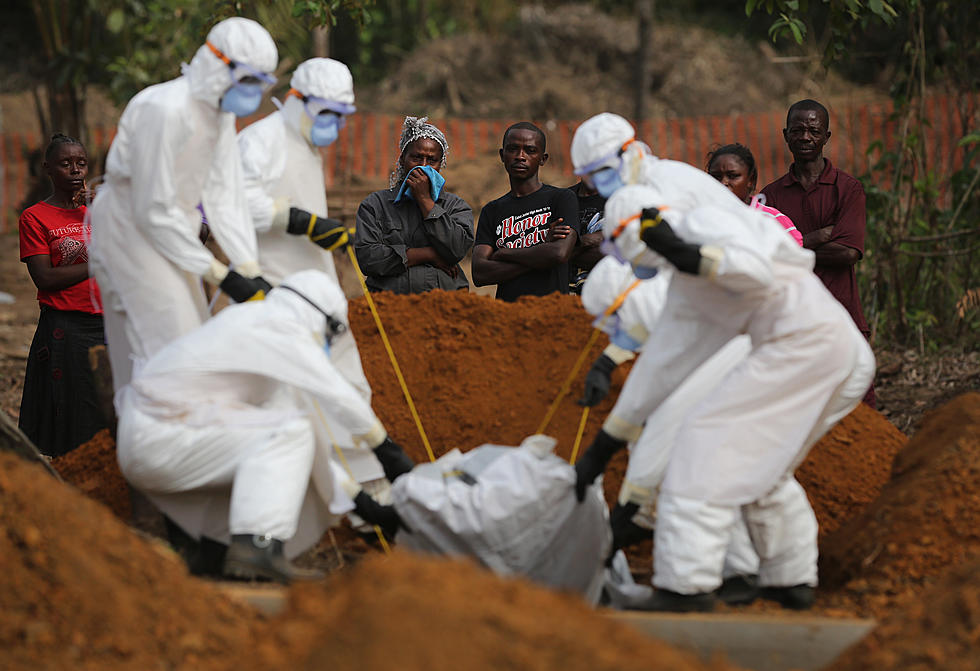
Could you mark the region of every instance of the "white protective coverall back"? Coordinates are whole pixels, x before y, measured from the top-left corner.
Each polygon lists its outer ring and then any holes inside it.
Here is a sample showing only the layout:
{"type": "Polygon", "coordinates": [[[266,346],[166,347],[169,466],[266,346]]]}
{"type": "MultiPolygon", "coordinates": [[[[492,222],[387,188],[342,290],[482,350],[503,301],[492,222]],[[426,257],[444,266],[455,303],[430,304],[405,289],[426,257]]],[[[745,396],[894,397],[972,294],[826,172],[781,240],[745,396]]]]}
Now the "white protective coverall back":
{"type": "MultiPolygon", "coordinates": [[[[203,45],[179,78],[144,89],[126,105],[107,158],[105,178],[89,211],[92,218],[91,263],[102,293],[109,353],[116,390],[121,389],[130,379],[132,367],[207,319],[207,307],[200,278],[213,267],[215,259],[198,238],[202,220],[196,206],[202,204],[214,237],[235,267],[258,269],[255,235],[245,201],[241,166],[235,139],[235,115],[219,110],[220,99],[232,83],[229,66],[203,45]]],[[[235,16],[214,26],[207,39],[230,58],[264,72],[274,71],[279,56],[272,38],[257,22],[235,16]]]]}
{"type": "Polygon", "coordinates": [[[612,539],[601,487],[590,487],[582,504],[574,497],[575,472],[569,464],[552,453],[555,439],[539,435],[526,438],[519,448],[485,444],[463,454],[456,449],[430,464],[422,464],[396,479],[392,487],[393,505],[411,532],[399,532],[398,544],[422,552],[472,557],[499,575],[522,575],[551,588],[576,591],[593,604],[597,602],[602,586],[604,562],[612,539]]]}
{"type": "MultiPolygon", "coordinates": [[[[320,216],[328,214],[321,153],[309,140],[308,121],[301,99],[290,95],[281,109],[243,129],[237,136],[244,174],[245,191],[257,237],[259,262],[265,278],[274,285],[293,273],[307,269],[320,270],[338,282],[332,254],[317,246],[306,236],[289,234],[282,227],[273,227],[273,220],[281,210],[296,207],[320,216]]],[[[348,67],[333,59],[315,58],[300,64],[291,80],[291,87],[304,94],[349,104],[354,100],[353,83],[348,67]]],[[[365,401],[371,403],[371,389],[363,371],[353,334],[349,331],[335,339],[331,347],[331,359],[334,365],[361,394],[365,401]]],[[[363,483],[384,477],[382,468],[370,451],[355,449],[350,436],[342,432],[335,436],[356,479],[363,483]]]]}
{"type": "MultiPolygon", "coordinates": [[[[155,354],[116,399],[121,412],[118,433],[118,458],[123,475],[193,537],[205,536],[226,542],[231,534],[266,534],[286,541],[286,555],[294,556],[319,540],[326,528],[354,506],[340,486],[332,458],[332,436],[341,428],[368,447],[379,444],[386,434],[370,407],[334,367],[324,350],[325,316],[299,296],[284,288],[275,288],[264,301],[230,306],[200,327],[155,354]]],[[[284,282],[339,319],[346,319],[346,302],[336,284],[320,271],[305,271],[287,278],[284,282]]]]}
{"type": "MultiPolygon", "coordinates": [[[[725,344],[696,369],[644,420],[642,432],[629,445],[630,457],[618,499],[620,504],[635,503],[640,508],[633,521],[654,529],[657,497],[676,444],[676,437],[685,418],[696,404],[745,358],[750,349],[749,337],[741,334],[725,344]]],[[[662,267],[653,278],[637,281],[631,266],[607,255],[596,266],[587,279],[582,292],[583,305],[615,342],[623,342],[614,332],[625,332],[642,346],[658,323],[665,304],[673,271],[662,267]],[[625,292],[625,296],[615,314],[604,320],[600,317],[625,292]]],[[[641,351],[610,415],[636,417],[636,409],[643,405],[645,387],[651,377],[660,373],[649,368],[647,361],[657,358],[641,351]]],[[[759,562],[744,524],[736,520],[730,545],[725,557],[723,576],[757,574],[759,562]]]]}
{"type": "MultiPolygon", "coordinates": [[[[676,436],[678,448],[670,460],[659,499],[654,586],[681,593],[708,592],[720,585],[722,563],[736,515],[743,514],[760,560],[760,586],[816,585],[816,520],[802,489],[791,476],[814,442],[861,401],[874,371],[874,356],[846,312],[812,273],[813,253],[800,248],[775,221],[748,207],[742,210],[703,206],[685,212],[675,208],[662,211],[663,217],[684,241],[721,248],[724,254],[714,278],[674,273],[662,315],[643,350],[651,355],[643,405],[655,409],[695,368],[737,334],[747,332],[753,345],[749,354],[689,413],[676,436]]],[[[665,201],[663,194],[646,186],[621,188],[606,204],[607,220],[621,221],[665,201]]],[[[668,262],[639,241],[639,221],[633,220],[622,233],[621,251],[637,265],[663,267],[668,262]]]]}

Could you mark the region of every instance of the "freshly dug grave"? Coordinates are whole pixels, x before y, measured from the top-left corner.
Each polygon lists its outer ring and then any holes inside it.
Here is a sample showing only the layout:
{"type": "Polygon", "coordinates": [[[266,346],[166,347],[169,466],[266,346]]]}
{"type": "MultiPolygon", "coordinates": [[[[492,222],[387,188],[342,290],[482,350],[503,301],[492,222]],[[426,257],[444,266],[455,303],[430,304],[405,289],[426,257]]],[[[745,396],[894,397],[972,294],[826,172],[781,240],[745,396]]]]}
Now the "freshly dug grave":
{"type": "Polygon", "coordinates": [[[980,666],[978,651],[980,647],[980,562],[971,562],[953,568],[933,587],[882,614],[883,621],[870,635],[841,655],[827,671],[976,671],[980,666]]]}
{"type": "Polygon", "coordinates": [[[4,595],[0,618],[0,658],[4,669],[197,669],[203,671],[282,668],[383,670],[394,666],[409,671],[448,669],[603,669],[644,668],[689,671],[734,669],[722,660],[709,665],[602,617],[575,597],[554,593],[521,580],[503,580],[468,563],[397,554],[390,558],[377,555],[351,572],[337,573],[328,584],[295,586],[291,611],[270,623],[246,606],[226,599],[205,582],[189,577],[178,559],[161,545],[141,539],[105,509],[34,465],[0,451],[0,589],[4,595]]]}
{"type": "Polygon", "coordinates": [[[471,670],[492,671],[503,669],[584,671],[632,669],[691,671],[705,669],[722,670],[735,668],[722,660],[706,663],[602,616],[573,596],[555,593],[518,578],[502,579],[466,561],[426,558],[398,550],[390,557],[375,556],[315,587],[293,587],[287,612],[270,623],[270,634],[258,638],[259,646],[253,668],[288,668],[313,670],[356,671],[397,668],[407,671],[471,670]]]}
{"type": "Polygon", "coordinates": [[[4,594],[0,611],[0,666],[6,669],[158,669],[162,668],[227,669],[231,657],[252,641],[259,618],[250,608],[227,600],[207,584],[189,577],[182,562],[162,544],[144,541],[103,507],[73,488],[57,482],[39,466],[0,451],[0,593],[4,594]]]}
{"type": "Polygon", "coordinates": [[[969,393],[926,415],[917,432],[895,459],[892,476],[875,502],[826,539],[822,547],[821,578],[827,587],[844,589],[858,596],[863,607],[877,613],[884,613],[897,601],[935,582],[944,570],[974,558],[980,550],[980,394],[969,393]]]}

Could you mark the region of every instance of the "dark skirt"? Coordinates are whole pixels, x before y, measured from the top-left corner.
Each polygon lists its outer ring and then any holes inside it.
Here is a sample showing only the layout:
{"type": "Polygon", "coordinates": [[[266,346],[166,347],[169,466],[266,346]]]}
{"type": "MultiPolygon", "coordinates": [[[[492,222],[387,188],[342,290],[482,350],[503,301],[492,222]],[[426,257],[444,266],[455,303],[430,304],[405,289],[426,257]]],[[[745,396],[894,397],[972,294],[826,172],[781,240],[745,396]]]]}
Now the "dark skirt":
{"type": "Polygon", "coordinates": [[[89,364],[88,353],[90,347],[105,344],[102,316],[81,312],[58,310],[42,305],[37,328],[32,343],[27,364],[19,421],[20,428],[44,455],[61,456],[85,442],[107,425],[98,406],[94,378],[89,364]]]}

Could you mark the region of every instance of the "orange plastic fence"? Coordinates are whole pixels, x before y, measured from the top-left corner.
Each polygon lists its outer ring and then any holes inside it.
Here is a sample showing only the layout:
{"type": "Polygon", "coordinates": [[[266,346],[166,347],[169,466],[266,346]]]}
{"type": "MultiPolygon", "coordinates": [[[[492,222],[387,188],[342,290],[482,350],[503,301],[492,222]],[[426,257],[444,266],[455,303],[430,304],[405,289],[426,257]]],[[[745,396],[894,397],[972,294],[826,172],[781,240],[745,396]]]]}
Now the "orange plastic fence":
{"type": "MultiPolygon", "coordinates": [[[[791,159],[780,132],[784,125],[784,110],[756,114],[652,119],[639,124],[639,135],[658,156],[684,161],[703,168],[707,154],[714,145],[737,142],[747,145],[757,158],[760,188],[785,171],[791,159]]],[[[350,117],[339,141],[324,151],[325,186],[329,188],[355,175],[366,180],[384,180],[394,166],[402,117],[358,113],[350,117]]],[[[831,109],[833,135],[824,153],[832,162],[853,174],[864,174],[881,150],[867,151],[872,143],[879,140],[885,148],[892,146],[899,130],[888,102],[831,109]]],[[[40,139],[33,134],[12,132],[0,135],[0,233],[12,230],[30,185],[30,156],[40,148],[40,139]]],[[[955,144],[977,119],[964,120],[957,105],[947,95],[927,98],[924,111],[930,122],[925,131],[928,154],[927,168],[947,173],[962,166],[962,153],[955,144]]],[[[508,121],[497,119],[436,119],[430,121],[445,131],[450,144],[449,169],[466,161],[486,161],[489,169],[499,169],[495,156],[508,121]]],[[[569,146],[578,121],[563,120],[539,123],[548,135],[549,164],[544,173],[546,180],[560,184],[573,183],[569,146]]],[[[94,166],[100,166],[116,129],[94,128],[89,149],[94,166]]]]}

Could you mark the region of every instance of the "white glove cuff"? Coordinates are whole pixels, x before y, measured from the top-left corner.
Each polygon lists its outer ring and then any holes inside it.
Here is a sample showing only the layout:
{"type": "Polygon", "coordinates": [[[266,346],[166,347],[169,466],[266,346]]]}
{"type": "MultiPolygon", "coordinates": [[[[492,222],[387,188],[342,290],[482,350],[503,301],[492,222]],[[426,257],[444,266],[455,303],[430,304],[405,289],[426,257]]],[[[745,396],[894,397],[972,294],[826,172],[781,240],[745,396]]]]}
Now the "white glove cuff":
{"type": "Polygon", "coordinates": [[[716,246],[704,245],[699,248],[701,256],[698,271],[699,276],[705,277],[710,280],[716,277],[724,255],[723,249],[716,246]]]}
{"type": "Polygon", "coordinates": [[[273,204],[274,212],[271,225],[272,229],[285,231],[288,227],[290,208],[290,203],[288,197],[280,197],[275,199],[273,204]]]}
{"type": "Polygon", "coordinates": [[[635,442],[639,437],[642,432],[643,426],[631,423],[610,414],[603,424],[602,428],[607,434],[616,439],[628,442],[635,442]]]}
{"type": "Polygon", "coordinates": [[[356,437],[368,447],[368,448],[373,449],[381,445],[387,437],[388,435],[385,429],[378,421],[367,433],[356,437]]]}
{"type": "Polygon", "coordinates": [[[203,279],[213,286],[219,286],[227,275],[229,271],[228,267],[216,259],[212,259],[210,266],[203,276],[203,279]]]}
{"type": "Polygon", "coordinates": [[[258,277],[261,273],[261,269],[257,261],[253,260],[251,260],[235,265],[235,270],[244,277],[251,278],[258,277]]]}
{"type": "Polygon", "coordinates": [[[613,344],[609,344],[602,353],[608,357],[618,366],[635,358],[635,353],[631,351],[613,344]]]}

